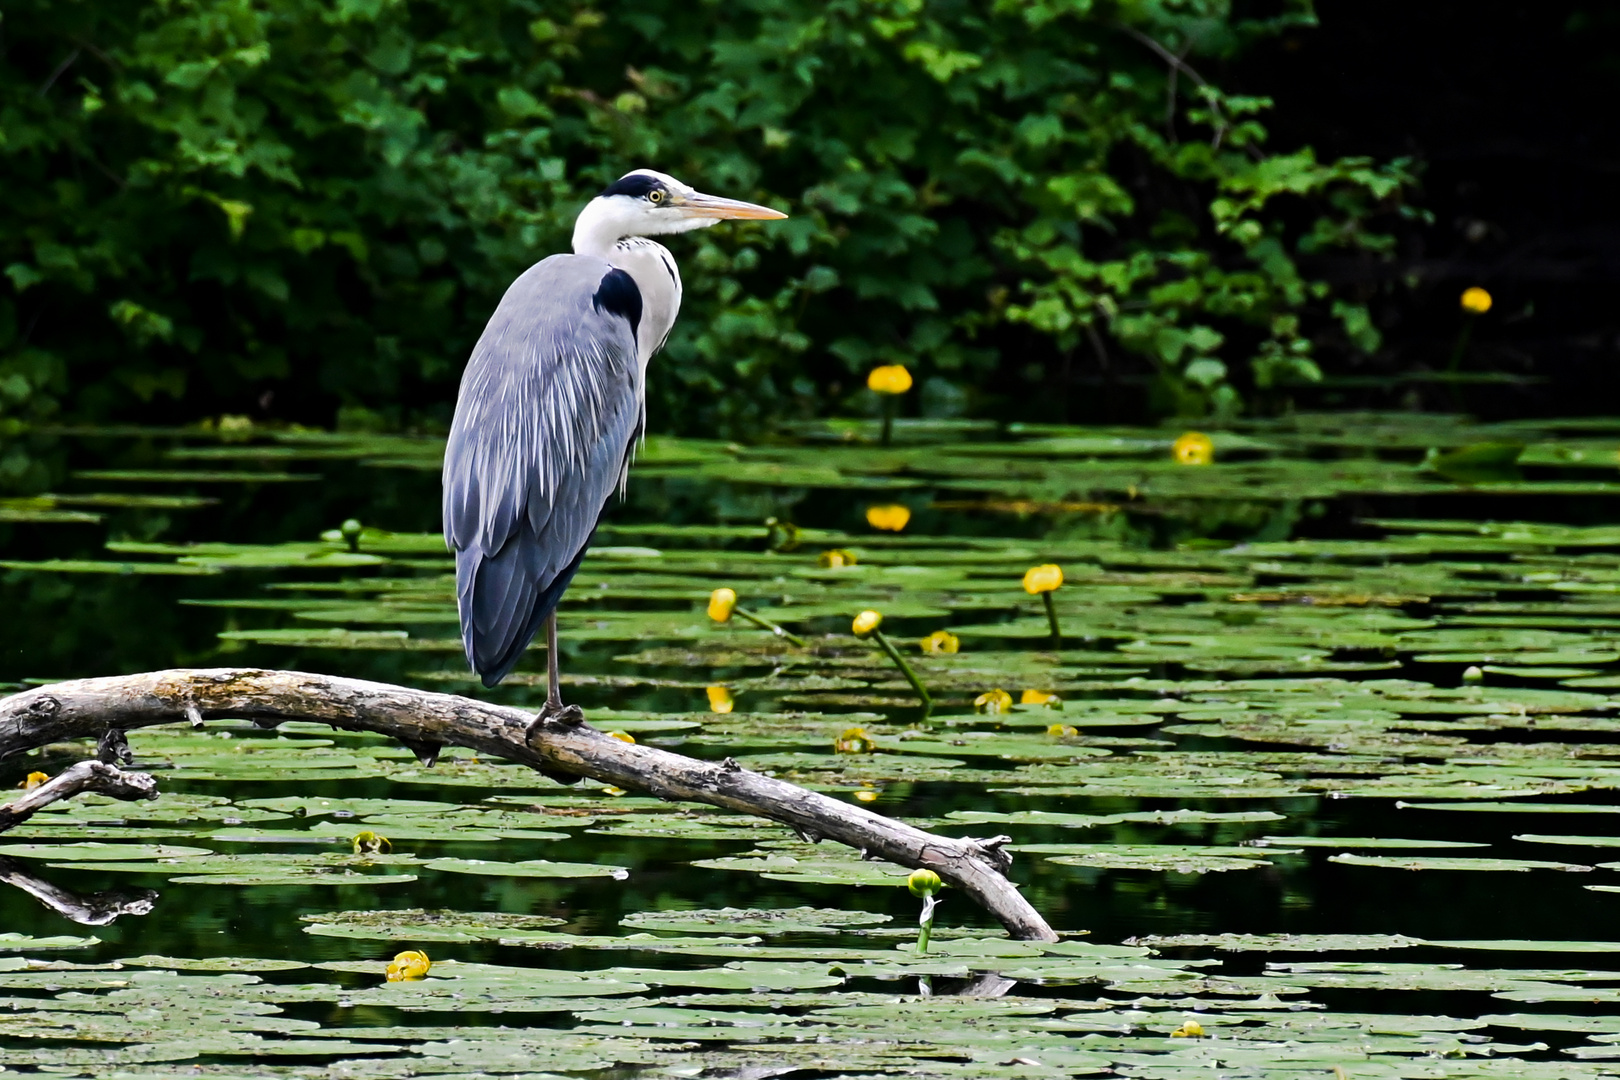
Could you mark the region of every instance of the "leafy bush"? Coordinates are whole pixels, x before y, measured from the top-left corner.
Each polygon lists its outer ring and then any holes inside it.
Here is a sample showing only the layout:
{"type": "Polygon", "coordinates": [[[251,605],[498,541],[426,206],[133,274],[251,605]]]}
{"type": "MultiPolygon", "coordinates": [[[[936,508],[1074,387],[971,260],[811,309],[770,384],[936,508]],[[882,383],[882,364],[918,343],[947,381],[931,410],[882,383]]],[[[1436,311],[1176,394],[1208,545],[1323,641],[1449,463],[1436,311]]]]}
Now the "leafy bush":
{"type": "Polygon", "coordinates": [[[1384,252],[1375,215],[1405,210],[1403,165],[1265,151],[1264,100],[1222,93],[1193,69],[1311,18],[1307,0],[1272,18],[1236,18],[1226,0],[745,0],[697,5],[660,0],[165,0],[150,4],[16,0],[5,12],[0,114],[0,260],[11,289],[0,297],[0,415],[108,417],[264,410],[281,417],[387,423],[447,416],[460,366],[504,286],[531,261],[567,246],[573,215],[593,192],[630,167],[657,166],[707,190],[787,207],[793,219],[764,226],[729,226],[672,241],[687,280],[685,314],[651,380],[653,426],[688,431],[746,433],[772,417],[862,406],[864,370],[877,363],[906,362],[922,380],[921,407],[938,414],[979,406],[978,386],[1025,394],[1061,365],[1098,362],[1121,350],[1152,370],[1166,411],[1231,413],[1241,405],[1234,381],[1264,389],[1319,377],[1312,344],[1328,338],[1368,351],[1378,344],[1365,310],[1302,272],[1300,257],[1329,246],[1384,252]]]}

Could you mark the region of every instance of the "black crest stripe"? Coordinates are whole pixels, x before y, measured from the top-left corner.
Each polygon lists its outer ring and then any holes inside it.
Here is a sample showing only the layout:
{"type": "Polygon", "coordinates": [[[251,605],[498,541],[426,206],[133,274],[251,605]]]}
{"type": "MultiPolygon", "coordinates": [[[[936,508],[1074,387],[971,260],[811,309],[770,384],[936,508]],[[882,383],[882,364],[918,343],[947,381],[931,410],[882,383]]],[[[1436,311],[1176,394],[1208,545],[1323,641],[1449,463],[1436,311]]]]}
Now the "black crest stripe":
{"type": "Polygon", "coordinates": [[[601,192],[602,197],[621,195],[636,197],[644,197],[652,190],[663,187],[662,183],[655,178],[642,174],[630,174],[618,180],[601,192]]]}

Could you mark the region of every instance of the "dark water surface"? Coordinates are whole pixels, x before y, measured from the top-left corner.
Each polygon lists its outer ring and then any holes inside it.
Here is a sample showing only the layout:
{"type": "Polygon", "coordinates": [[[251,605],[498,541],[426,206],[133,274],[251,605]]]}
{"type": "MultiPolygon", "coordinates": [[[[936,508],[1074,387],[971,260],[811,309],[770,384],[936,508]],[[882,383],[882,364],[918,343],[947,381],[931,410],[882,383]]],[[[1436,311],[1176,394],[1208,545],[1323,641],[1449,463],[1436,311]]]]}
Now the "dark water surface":
{"type": "MultiPolygon", "coordinates": [[[[702,758],[725,757],[951,835],[1012,835],[1015,881],[1068,940],[1056,951],[1006,941],[990,919],[947,891],[930,954],[911,951],[918,908],[903,872],[738,816],[549,780],[456,750],[430,771],[401,746],[297,723],[267,732],[233,721],[131,732],[137,765],[157,775],[164,797],[134,806],[93,798],[56,805],[1,840],[0,959],[0,1066],[68,1075],[903,1075],[1354,1076],[1615,1076],[1615,892],[1620,892],[1620,715],[1620,420],[1506,426],[1404,414],[1298,417],[1215,435],[1213,464],[1183,464],[1166,431],[902,425],[891,449],[859,426],[810,425],[764,447],[653,439],[562,609],[564,691],[598,726],[702,758]],[[870,607],[940,701],[930,719],[880,652],[849,634],[851,616],[870,607]],[[77,925],[35,896],[51,889],[83,898],[109,890],[152,903],[105,925],[77,925]],[[703,611],[718,586],[807,639],[806,651],[703,611]],[[1044,562],[1063,566],[1060,648],[1022,574],[1044,562]],[[427,981],[385,983],[382,966],[404,948],[433,958],[427,981]],[[998,998],[954,996],[985,971],[1017,980],[998,998]],[[924,656],[918,641],[940,629],[959,637],[959,653],[924,656]],[[391,857],[353,855],[361,829],[390,837],[391,857]],[[833,741],[860,726],[878,752],[836,755],[833,741]],[[999,688],[1016,703],[1004,713],[977,712],[974,699],[999,688]],[[735,699],[734,712],[713,712],[710,687],[735,699]],[[823,566],[832,549],[852,551],[854,567],[823,566]],[[1191,1016],[1205,1033],[1170,1037],[1191,1016]]],[[[438,443],[430,438],[244,430],[40,433],[0,447],[21,494],[0,504],[0,685],[197,665],[284,667],[396,682],[534,708],[543,697],[544,652],[534,649],[509,683],[486,693],[464,671],[438,521],[438,443]],[[365,523],[355,553],[335,530],[348,517],[365,523]]],[[[65,745],[5,761],[5,787],[92,755],[65,745]]]]}

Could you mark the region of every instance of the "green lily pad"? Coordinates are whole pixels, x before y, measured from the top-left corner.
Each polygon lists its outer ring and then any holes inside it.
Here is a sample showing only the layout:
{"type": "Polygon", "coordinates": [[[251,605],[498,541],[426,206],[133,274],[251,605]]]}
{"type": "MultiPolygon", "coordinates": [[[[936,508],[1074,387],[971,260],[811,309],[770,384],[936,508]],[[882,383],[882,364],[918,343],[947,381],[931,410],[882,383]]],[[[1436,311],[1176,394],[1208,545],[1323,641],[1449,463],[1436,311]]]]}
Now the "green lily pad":
{"type": "Polygon", "coordinates": [[[139,860],[176,859],[212,855],[212,849],[177,845],[152,845],[91,842],[60,844],[30,843],[0,843],[0,855],[56,860],[58,862],[130,862],[139,860]]]}
{"type": "Polygon", "coordinates": [[[1129,943],[1147,946],[1156,950],[1175,948],[1215,948],[1223,951],[1244,952],[1357,952],[1408,948],[1428,944],[1422,939],[1396,935],[1359,934],[1279,934],[1257,935],[1231,934],[1184,934],[1180,935],[1153,935],[1134,938],[1129,943]]]}
{"type": "Polygon", "coordinates": [[[82,949],[99,944],[101,939],[94,937],[53,936],[38,937],[12,932],[0,933],[0,953],[11,952],[31,952],[82,949]]]}
{"type": "Polygon", "coordinates": [[[1347,865],[1406,870],[1491,871],[1527,871],[1540,869],[1573,872],[1587,872],[1594,868],[1586,865],[1530,860],[1459,857],[1400,856],[1364,856],[1345,854],[1330,857],[1329,861],[1347,865]]]}
{"type": "Polygon", "coordinates": [[[850,928],[880,925],[890,921],[892,916],[852,910],[799,907],[786,909],[721,909],[639,912],[623,917],[620,925],[641,929],[703,934],[724,933],[781,934],[808,933],[833,933],[850,928]]]}
{"type": "Polygon", "coordinates": [[[424,868],[441,872],[487,876],[525,878],[584,878],[609,877],[623,881],[630,873],[629,868],[603,864],[556,862],[545,860],[532,860],[512,862],[454,858],[439,858],[424,862],[424,868]]]}

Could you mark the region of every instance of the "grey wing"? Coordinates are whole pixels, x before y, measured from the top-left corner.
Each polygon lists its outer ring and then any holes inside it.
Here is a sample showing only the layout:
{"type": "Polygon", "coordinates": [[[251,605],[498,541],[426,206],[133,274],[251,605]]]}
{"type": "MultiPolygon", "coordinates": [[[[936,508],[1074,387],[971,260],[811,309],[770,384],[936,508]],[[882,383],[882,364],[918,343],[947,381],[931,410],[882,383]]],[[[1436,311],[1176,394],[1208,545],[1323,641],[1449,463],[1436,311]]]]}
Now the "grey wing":
{"type": "Polygon", "coordinates": [[[577,570],[607,500],[624,479],[630,451],[643,423],[642,370],[637,358],[636,331],[640,316],[639,296],[629,276],[600,259],[571,255],[552,257],[532,267],[510,286],[476,346],[464,375],[444,464],[443,520],[446,543],[456,554],[458,607],[467,658],[486,686],[494,686],[510,672],[577,570]]]}

